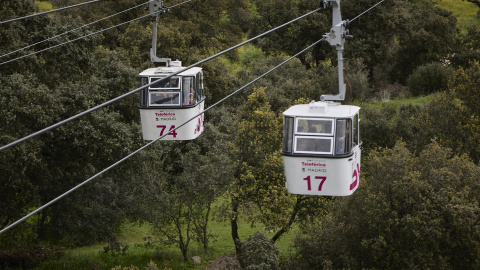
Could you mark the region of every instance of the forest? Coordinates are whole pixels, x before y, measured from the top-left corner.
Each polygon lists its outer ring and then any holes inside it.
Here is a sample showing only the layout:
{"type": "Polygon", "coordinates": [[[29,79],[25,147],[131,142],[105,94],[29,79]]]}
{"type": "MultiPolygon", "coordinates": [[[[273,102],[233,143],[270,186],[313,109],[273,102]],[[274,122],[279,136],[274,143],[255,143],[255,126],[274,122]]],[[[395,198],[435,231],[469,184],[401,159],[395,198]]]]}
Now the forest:
{"type": "MultiPolygon", "coordinates": [[[[342,19],[352,21],[346,26],[353,37],[345,42],[344,58],[347,93],[344,103],[360,106],[362,153],[360,185],[353,195],[344,197],[326,197],[289,194],[286,189],[282,154],[283,112],[294,104],[306,104],[324,94],[338,93],[336,52],[327,42],[321,42],[206,113],[203,134],[191,141],[159,141],[134,155],[15,226],[0,234],[0,269],[207,269],[222,254],[234,259],[218,269],[480,269],[480,183],[474,179],[480,178],[480,4],[478,0],[386,0],[374,7],[381,0],[342,0],[342,19]],[[88,260],[84,263],[56,264],[77,249],[100,244],[109,263],[88,260]],[[121,258],[133,253],[134,247],[120,237],[139,227],[147,228],[142,248],[152,250],[151,255],[124,262],[121,258]],[[218,223],[227,229],[230,248],[220,248],[218,223]],[[276,244],[287,236],[291,236],[287,251],[280,252],[276,244]],[[164,250],[170,246],[183,264],[169,264],[173,259],[164,250]],[[465,8],[461,16],[444,6],[448,3],[465,8]],[[194,255],[203,257],[200,266],[191,261],[194,255]],[[200,246],[201,252],[192,252],[193,246],[200,246]]],[[[83,0],[3,0],[0,6],[0,147],[11,143],[118,97],[139,87],[139,73],[155,65],[149,60],[152,41],[152,17],[148,15],[148,0],[103,0],[46,14],[41,13],[87,2],[83,0]]],[[[135,93],[0,152],[0,231],[145,145],[139,115],[139,93],[135,93]]],[[[168,12],[160,15],[158,21],[157,56],[181,60],[184,66],[191,65],[319,8],[318,0],[163,0],[168,12]]],[[[321,10],[202,64],[207,108],[322,38],[331,28],[331,8],[321,10]]]]}

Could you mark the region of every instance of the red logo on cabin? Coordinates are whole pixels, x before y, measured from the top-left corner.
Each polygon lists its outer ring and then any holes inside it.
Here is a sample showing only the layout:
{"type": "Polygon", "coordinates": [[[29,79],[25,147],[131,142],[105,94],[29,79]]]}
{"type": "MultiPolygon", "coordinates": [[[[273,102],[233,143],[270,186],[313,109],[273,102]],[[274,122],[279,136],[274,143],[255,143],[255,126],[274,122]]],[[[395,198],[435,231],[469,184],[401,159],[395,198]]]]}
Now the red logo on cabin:
{"type": "Polygon", "coordinates": [[[311,167],[326,167],[326,164],[322,163],[314,162],[301,162],[302,164],[302,166],[311,167]]]}

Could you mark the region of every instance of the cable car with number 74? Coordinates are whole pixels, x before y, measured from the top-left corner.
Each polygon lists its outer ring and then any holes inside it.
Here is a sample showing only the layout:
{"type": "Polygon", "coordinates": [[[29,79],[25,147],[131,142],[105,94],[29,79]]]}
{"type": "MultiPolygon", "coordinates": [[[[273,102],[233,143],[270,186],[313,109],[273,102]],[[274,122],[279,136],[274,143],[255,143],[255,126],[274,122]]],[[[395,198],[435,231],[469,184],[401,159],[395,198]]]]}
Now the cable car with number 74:
{"type": "Polygon", "coordinates": [[[160,58],[156,56],[157,46],[157,27],[158,15],[168,13],[168,9],[163,5],[163,1],[159,0],[149,0],[149,8],[153,23],[152,32],[152,46],[150,52],[151,61],[159,66],[145,70],[139,74],[142,88],[144,87],[140,93],[140,102],[139,107],[141,119],[143,138],[145,140],[155,140],[162,137],[162,140],[192,140],[198,137],[203,131],[204,114],[200,114],[204,109],[205,98],[203,90],[203,72],[201,68],[197,67],[193,67],[186,70],[182,65],[181,61],[173,61],[169,58],[160,58]]]}
{"type": "Polygon", "coordinates": [[[183,126],[175,130],[174,129],[202,112],[204,108],[205,97],[203,93],[203,73],[201,68],[195,67],[189,69],[169,78],[166,77],[183,69],[180,61],[169,61],[168,66],[164,66],[148,69],[139,74],[142,86],[151,84],[140,93],[140,104],[139,106],[142,126],[143,140],[154,140],[169,133],[160,140],[192,140],[198,137],[203,131],[203,125],[204,115],[202,114],[195,119],[187,123],[183,126]]]}

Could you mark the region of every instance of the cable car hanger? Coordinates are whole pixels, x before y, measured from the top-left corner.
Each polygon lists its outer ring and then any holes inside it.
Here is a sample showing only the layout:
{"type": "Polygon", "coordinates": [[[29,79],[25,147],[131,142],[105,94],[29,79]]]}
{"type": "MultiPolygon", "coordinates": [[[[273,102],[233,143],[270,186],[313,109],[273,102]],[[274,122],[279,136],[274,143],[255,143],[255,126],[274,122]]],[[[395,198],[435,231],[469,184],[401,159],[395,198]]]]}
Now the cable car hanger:
{"type": "Polygon", "coordinates": [[[340,0],[320,0],[320,5],[325,8],[332,5],[332,27],[328,33],[323,36],[328,43],[332,46],[336,46],[337,56],[338,79],[339,89],[339,94],[335,95],[322,95],[320,98],[321,101],[343,101],[345,98],[346,86],[344,82],[343,71],[343,54],[345,39],[347,38],[349,39],[354,37],[349,34],[349,30],[344,28],[349,24],[349,20],[342,21],[340,7],[340,0]]]}
{"type": "Polygon", "coordinates": [[[158,16],[161,15],[165,14],[169,12],[169,8],[165,6],[164,5],[162,0],[150,0],[148,8],[153,21],[152,32],[152,46],[150,50],[150,57],[152,62],[155,63],[165,63],[167,67],[168,66],[171,60],[170,58],[161,58],[157,57],[156,52],[157,54],[157,32],[158,16]]]}

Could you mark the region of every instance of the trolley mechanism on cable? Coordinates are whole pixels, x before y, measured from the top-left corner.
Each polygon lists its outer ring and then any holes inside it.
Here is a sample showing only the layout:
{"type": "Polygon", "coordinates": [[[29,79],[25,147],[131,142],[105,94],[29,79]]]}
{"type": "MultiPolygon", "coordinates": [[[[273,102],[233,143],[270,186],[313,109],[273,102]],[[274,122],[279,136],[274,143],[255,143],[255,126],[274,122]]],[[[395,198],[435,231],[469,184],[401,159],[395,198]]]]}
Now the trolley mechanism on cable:
{"type": "Polygon", "coordinates": [[[173,131],[171,131],[204,110],[205,96],[203,90],[203,74],[202,69],[198,67],[194,67],[180,73],[177,73],[183,69],[181,61],[173,61],[168,58],[159,58],[156,56],[157,38],[157,28],[158,14],[168,13],[168,9],[163,7],[163,1],[155,0],[149,1],[149,9],[153,19],[152,47],[150,53],[152,62],[160,64],[161,66],[145,70],[139,74],[140,78],[141,86],[150,85],[141,91],[139,108],[141,119],[143,138],[145,140],[154,140],[166,134],[161,140],[191,140],[197,138],[204,130],[203,124],[204,118],[203,114],[179,128],[173,131]],[[175,73],[179,74],[171,76],[175,73]]]}
{"type": "Polygon", "coordinates": [[[346,38],[351,37],[345,29],[347,22],[341,20],[340,7],[340,0],[326,0],[320,2],[323,7],[331,5],[333,9],[332,28],[324,37],[337,50],[339,91],[338,95],[322,95],[319,102],[313,101],[309,104],[304,104],[292,106],[283,113],[284,117],[283,146],[282,152],[285,171],[287,192],[294,194],[334,196],[345,196],[350,195],[358,188],[360,179],[361,147],[359,124],[359,106],[343,105],[338,101],[343,101],[345,97],[345,87],[343,73],[343,46],[346,38]]]}

